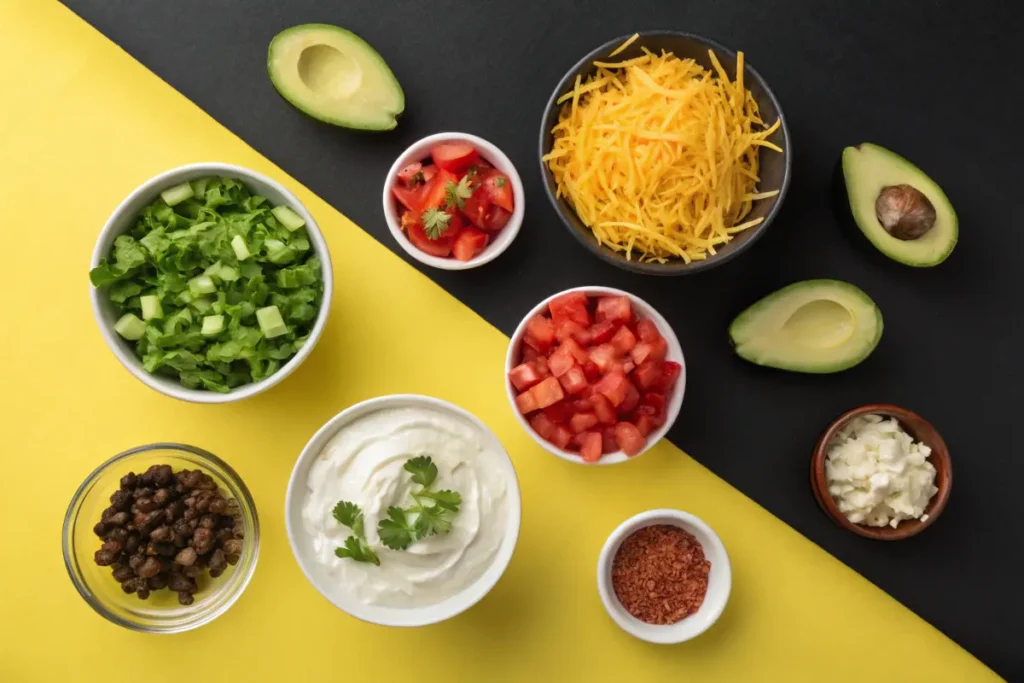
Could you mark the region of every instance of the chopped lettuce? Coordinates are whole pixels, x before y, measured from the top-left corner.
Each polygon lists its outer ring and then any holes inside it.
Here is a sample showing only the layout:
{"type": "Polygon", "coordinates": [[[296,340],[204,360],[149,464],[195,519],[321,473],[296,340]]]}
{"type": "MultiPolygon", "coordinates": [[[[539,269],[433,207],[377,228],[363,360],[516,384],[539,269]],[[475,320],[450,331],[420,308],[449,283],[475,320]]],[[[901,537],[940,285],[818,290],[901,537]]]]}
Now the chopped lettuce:
{"type": "Polygon", "coordinates": [[[271,376],[304,345],[315,321],[324,295],[321,266],[304,227],[291,230],[281,222],[264,196],[252,195],[242,183],[233,179],[212,177],[191,181],[195,195],[171,207],[160,197],[142,210],[133,228],[115,239],[111,254],[89,273],[93,286],[101,287],[121,314],[140,314],[142,296],[155,296],[164,315],[145,320],[145,335],[132,343],[147,372],[176,378],[184,387],[221,392],[271,376]],[[255,311],[276,305],[287,327],[286,333],[268,340],[261,331],[255,311]],[[224,316],[223,331],[203,336],[203,319],[209,316],[224,316]]]}

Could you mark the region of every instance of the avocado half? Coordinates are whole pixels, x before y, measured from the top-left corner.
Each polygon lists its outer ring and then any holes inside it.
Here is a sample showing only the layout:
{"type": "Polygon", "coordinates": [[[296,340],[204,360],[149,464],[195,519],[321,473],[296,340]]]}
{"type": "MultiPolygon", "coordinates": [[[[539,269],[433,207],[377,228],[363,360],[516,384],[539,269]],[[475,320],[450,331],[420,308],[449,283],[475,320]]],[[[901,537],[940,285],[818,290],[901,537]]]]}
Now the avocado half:
{"type": "Polygon", "coordinates": [[[324,24],[304,24],[284,30],[271,41],[268,52],[268,72],[273,85],[282,96],[298,109],[321,121],[348,128],[371,131],[390,130],[397,126],[397,118],[404,110],[405,99],[402,88],[382,57],[367,43],[354,33],[336,26],[324,24]]]}
{"type": "Polygon", "coordinates": [[[833,373],[853,367],[868,357],[878,344],[884,328],[881,312],[869,296],[853,285],[841,281],[821,279],[797,282],[768,295],[745,310],[735,318],[729,329],[730,340],[739,356],[755,364],[804,373],[833,373]]]}
{"type": "Polygon", "coordinates": [[[845,190],[837,200],[840,214],[849,218],[879,251],[895,261],[914,267],[933,267],[945,260],[954,249],[958,238],[958,221],[955,211],[942,189],[922,171],[906,159],[878,145],[863,143],[854,147],[844,148],[841,161],[841,173],[845,190]]]}

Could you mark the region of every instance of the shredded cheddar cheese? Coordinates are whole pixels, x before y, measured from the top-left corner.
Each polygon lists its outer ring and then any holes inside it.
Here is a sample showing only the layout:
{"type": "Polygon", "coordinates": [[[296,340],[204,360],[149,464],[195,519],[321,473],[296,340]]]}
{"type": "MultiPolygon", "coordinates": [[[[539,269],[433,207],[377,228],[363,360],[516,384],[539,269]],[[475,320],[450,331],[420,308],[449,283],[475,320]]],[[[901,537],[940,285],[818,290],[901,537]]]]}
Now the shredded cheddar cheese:
{"type": "MultiPolygon", "coordinates": [[[[543,158],[555,178],[558,197],[565,197],[601,244],[645,262],[680,258],[687,262],[705,259],[737,234],[758,224],[763,218],[746,220],[755,201],[778,195],[778,190],[758,192],[758,154],[761,146],[781,153],[779,146],[765,140],[780,127],[779,120],[766,128],[753,97],[743,84],[743,53],[738,53],[736,81],[731,81],[712,50],[708,52],[715,72],[705,69],[691,59],[680,59],[670,53],[655,54],[644,48],[641,56],[617,62],[595,61],[597,71],[583,82],[578,76],[572,90],[558,98],[563,107],[553,129],[554,145],[543,158]]],[[[635,35],[609,56],[615,56],[636,39],[635,35]]]]}

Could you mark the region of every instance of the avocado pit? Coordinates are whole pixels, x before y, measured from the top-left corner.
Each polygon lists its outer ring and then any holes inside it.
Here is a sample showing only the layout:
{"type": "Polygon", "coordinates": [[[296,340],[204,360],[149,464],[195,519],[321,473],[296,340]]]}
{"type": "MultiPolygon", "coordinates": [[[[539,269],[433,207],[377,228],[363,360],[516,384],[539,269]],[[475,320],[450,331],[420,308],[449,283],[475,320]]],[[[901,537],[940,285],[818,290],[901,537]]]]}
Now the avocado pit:
{"type": "Polygon", "coordinates": [[[886,231],[894,238],[905,241],[918,239],[934,227],[936,220],[936,210],[930,200],[917,189],[907,184],[900,184],[883,188],[876,199],[875,207],[878,220],[886,231]]]}

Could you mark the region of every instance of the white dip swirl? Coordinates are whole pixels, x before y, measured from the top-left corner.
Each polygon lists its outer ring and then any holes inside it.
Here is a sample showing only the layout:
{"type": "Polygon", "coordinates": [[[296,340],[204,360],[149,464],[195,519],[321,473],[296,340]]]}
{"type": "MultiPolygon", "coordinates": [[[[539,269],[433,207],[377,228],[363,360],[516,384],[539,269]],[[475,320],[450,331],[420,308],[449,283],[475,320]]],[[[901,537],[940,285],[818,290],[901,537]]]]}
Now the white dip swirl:
{"type": "Polygon", "coordinates": [[[447,413],[427,408],[397,408],[377,411],[358,418],[340,429],[312,464],[307,481],[307,496],[303,511],[303,526],[311,538],[315,558],[339,584],[365,604],[392,607],[418,607],[440,603],[475,582],[492,563],[507,530],[507,487],[500,464],[505,455],[490,448],[475,425],[447,413]],[[390,550],[380,542],[376,527],[390,506],[407,507],[412,503],[411,491],[419,488],[403,468],[408,459],[422,455],[430,456],[439,471],[433,490],[449,489],[460,493],[462,501],[450,532],[421,539],[402,551],[390,550]],[[335,552],[353,532],[333,518],[332,510],[341,499],[357,504],[363,510],[366,541],[380,559],[380,566],[336,557],[335,552]]]}

